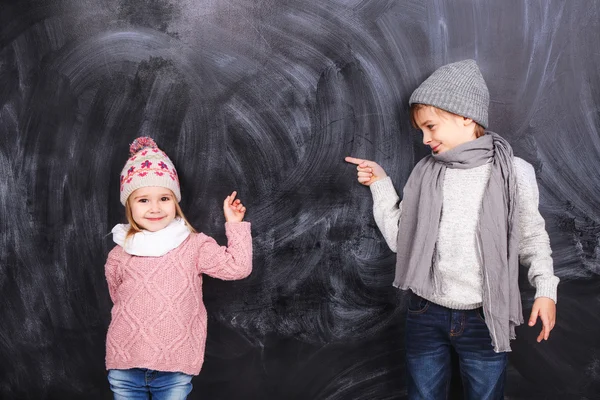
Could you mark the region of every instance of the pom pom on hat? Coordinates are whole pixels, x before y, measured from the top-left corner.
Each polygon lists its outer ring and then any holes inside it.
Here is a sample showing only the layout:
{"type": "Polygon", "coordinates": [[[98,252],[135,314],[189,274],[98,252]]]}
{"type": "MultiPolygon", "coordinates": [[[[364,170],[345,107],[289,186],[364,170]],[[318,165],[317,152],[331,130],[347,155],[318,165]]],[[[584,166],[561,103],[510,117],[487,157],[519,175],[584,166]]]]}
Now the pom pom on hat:
{"type": "Polygon", "coordinates": [[[148,137],[139,137],[132,142],[130,146],[130,156],[134,155],[138,152],[146,148],[158,148],[157,144],[156,143],[152,138],[148,137]]]}

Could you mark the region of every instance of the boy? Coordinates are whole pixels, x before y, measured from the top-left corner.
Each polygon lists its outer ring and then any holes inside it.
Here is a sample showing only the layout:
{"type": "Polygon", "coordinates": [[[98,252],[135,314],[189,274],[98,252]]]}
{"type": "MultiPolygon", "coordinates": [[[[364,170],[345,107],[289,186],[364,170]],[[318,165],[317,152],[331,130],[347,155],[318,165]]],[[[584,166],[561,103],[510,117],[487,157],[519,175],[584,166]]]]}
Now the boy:
{"type": "Polygon", "coordinates": [[[357,165],[359,183],[370,186],[374,201],[374,218],[390,249],[398,254],[394,286],[411,292],[407,314],[406,343],[409,399],[443,399],[447,396],[450,378],[450,351],[453,347],[458,354],[466,399],[502,399],[510,338],[515,339],[515,327],[523,323],[518,277],[519,262],[527,268],[529,281],[537,290],[529,323],[532,327],[539,316],[544,325],[537,340],[547,340],[555,322],[557,279],[554,275],[549,240],[543,219],[538,210],[539,193],[532,166],[522,159],[514,157],[509,143],[493,132],[486,132],[489,102],[488,88],[474,60],[466,60],[442,66],[414,91],[409,101],[413,126],[423,131],[423,143],[433,151],[415,166],[404,188],[401,202],[386,172],[376,162],[347,157],[346,161],[357,165]]]}

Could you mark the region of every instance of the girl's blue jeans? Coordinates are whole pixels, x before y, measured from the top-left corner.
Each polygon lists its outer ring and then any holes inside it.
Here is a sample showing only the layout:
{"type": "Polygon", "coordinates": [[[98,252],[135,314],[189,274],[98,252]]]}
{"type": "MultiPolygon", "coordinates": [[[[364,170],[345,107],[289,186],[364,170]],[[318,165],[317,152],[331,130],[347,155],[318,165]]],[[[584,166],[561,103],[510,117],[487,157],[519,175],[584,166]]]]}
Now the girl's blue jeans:
{"type": "Polygon", "coordinates": [[[453,310],[430,302],[414,294],[410,294],[406,328],[406,351],[409,400],[432,400],[447,399],[451,374],[451,351],[453,347],[458,355],[463,386],[466,400],[503,399],[507,353],[495,353],[491,344],[491,338],[481,308],[473,310],[453,310]]]}
{"type": "Polygon", "coordinates": [[[125,370],[113,369],[109,370],[108,377],[111,389],[114,395],[114,400],[146,400],[152,398],[152,400],[185,400],[192,389],[192,376],[179,372],[164,372],[140,368],[134,368],[125,370]]]}

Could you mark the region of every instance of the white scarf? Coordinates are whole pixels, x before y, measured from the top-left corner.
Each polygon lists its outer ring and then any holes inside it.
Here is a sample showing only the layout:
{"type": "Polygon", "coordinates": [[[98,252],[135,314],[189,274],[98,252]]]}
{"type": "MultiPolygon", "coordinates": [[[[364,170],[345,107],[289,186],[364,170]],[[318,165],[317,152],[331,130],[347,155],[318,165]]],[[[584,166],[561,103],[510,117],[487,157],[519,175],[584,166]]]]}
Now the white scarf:
{"type": "Polygon", "coordinates": [[[167,226],[159,231],[153,232],[145,230],[138,232],[131,236],[126,240],[126,235],[130,228],[130,224],[118,224],[112,229],[113,241],[122,247],[126,253],[137,256],[161,257],[176,248],[190,235],[190,231],[181,218],[177,217],[167,226]]]}

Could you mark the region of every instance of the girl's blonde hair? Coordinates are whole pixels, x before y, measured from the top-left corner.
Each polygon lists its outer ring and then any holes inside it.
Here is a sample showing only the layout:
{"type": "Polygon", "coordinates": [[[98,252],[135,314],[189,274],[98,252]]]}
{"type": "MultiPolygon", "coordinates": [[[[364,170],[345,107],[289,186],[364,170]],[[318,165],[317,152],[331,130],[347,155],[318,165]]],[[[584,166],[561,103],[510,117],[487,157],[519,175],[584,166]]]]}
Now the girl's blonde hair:
{"type": "MultiPolygon", "coordinates": [[[[126,217],[130,227],[129,231],[127,233],[125,240],[129,239],[132,236],[142,230],[135,221],[133,217],[129,201],[129,198],[125,203],[125,211],[126,217]]],[[[187,228],[193,233],[197,232],[189,222],[181,209],[179,204],[176,200],[175,196],[172,192],[173,198],[172,198],[175,203],[176,216],[181,218],[184,222],[187,228]]]]}
{"type": "MultiPolygon", "coordinates": [[[[420,129],[416,120],[417,112],[422,109],[426,107],[432,107],[438,115],[442,115],[441,112],[445,112],[449,114],[458,115],[452,113],[430,105],[424,104],[416,103],[411,105],[410,112],[410,117],[412,126],[417,129],[420,129]]],[[[484,136],[485,132],[485,128],[474,121],[476,125],[474,131],[476,138],[484,136]]]]}

